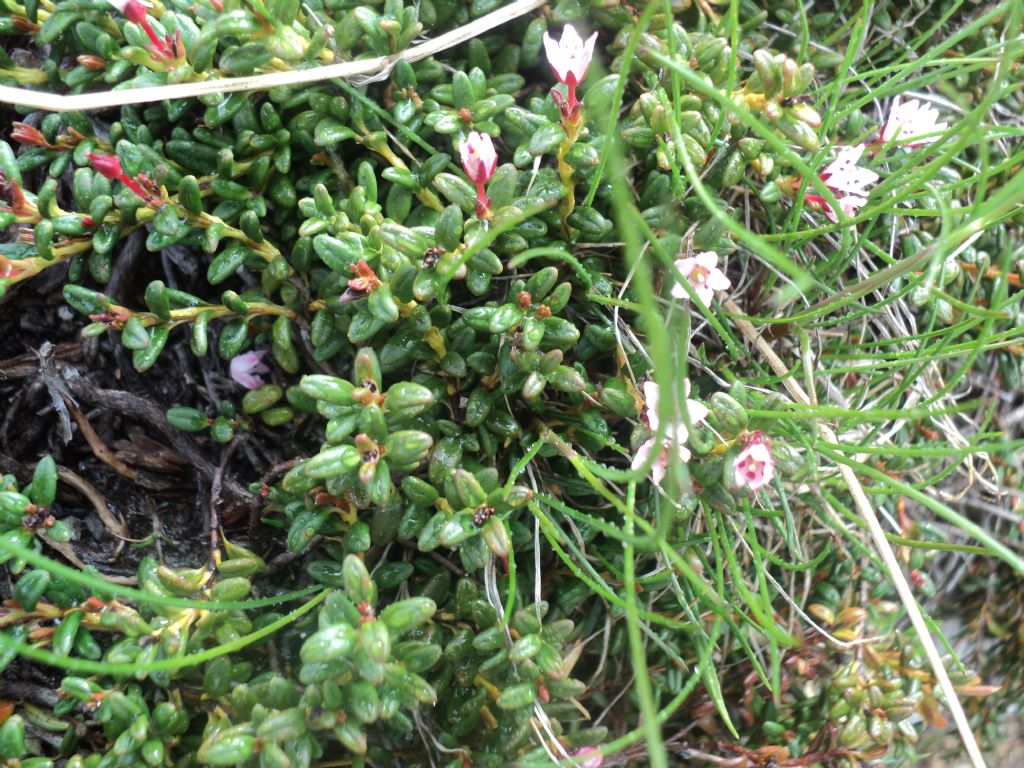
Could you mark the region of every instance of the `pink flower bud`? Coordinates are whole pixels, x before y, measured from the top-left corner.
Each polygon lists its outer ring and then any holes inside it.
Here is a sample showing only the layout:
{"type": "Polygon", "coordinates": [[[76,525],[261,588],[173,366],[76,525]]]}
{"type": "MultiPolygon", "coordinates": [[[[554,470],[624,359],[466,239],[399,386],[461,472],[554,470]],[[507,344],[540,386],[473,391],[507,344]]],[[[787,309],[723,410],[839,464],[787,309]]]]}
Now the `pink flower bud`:
{"type": "Polygon", "coordinates": [[[754,492],[770,483],[774,476],[774,461],[770,449],[770,439],[761,432],[753,432],[746,436],[746,444],[734,461],[733,468],[733,475],[736,486],[740,488],[747,487],[754,492]]]}
{"type": "Polygon", "coordinates": [[[597,748],[588,746],[579,748],[573,753],[573,757],[577,759],[577,764],[578,768],[600,768],[603,764],[603,756],[597,748]],[[585,760],[579,761],[582,757],[586,757],[585,760]]]}
{"type": "Polygon", "coordinates": [[[141,24],[146,20],[147,11],[146,5],[138,0],[130,0],[126,4],[122,12],[126,19],[134,23],[141,24]]]}
{"type": "Polygon", "coordinates": [[[264,381],[259,374],[270,374],[270,369],[262,363],[262,359],[267,353],[265,349],[258,351],[252,351],[233,357],[230,363],[230,375],[233,380],[250,390],[263,386],[264,381]]]}
{"type": "Polygon", "coordinates": [[[136,180],[128,177],[124,172],[118,157],[114,155],[106,155],[88,154],[93,169],[109,180],[119,180],[126,186],[138,197],[144,201],[149,200],[149,195],[136,180]]]}
{"type": "Polygon", "coordinates": [[[461,145],[461,158],[464,170],[471,182],[478,186],[486,184],[494,174],[497,164],[497,155],[492,140],[489,135],[473,131],[461,145]]]}
{"type": "Polygon", "coordinates": [[[134,23],[141,24],[146,18],[148,3],[142,2],[142,0],[108,0],[109,4],[119,11],[125,18],[134,23]]]}
{"type": "Polygon", "coordinates": [[[121,179],[125,175],[121,165],[119,159],[116,155],[102,155],[90,153],[88,157],[94,170],[109,180],[113,181],[121,179]]]}
{"type": "Polygon", "coordinates": [[[485,185],[491,178],[496,170],[497,162],[497,154],[489,135],[473,131],[462,143],[460,149],[463,168],[468,178],[476,186],[477,194],[476,214],[479,218],[489,218],[490,212],[490,201],[486,194],[485,185]]]}

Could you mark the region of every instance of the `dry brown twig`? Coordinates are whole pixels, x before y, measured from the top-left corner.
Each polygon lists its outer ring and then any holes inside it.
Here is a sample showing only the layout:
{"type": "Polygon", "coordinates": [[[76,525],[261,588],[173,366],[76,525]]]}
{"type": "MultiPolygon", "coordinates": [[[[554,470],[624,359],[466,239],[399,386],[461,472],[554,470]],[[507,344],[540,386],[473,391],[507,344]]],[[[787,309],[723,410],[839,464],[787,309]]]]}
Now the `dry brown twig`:
{"type": "Polygon", "coordinates": [[[138,477],[136,471],[122,462],[108,446],[104,443],[88,420],[75,405],[74,401],[65,394],[64,401],[96,458],[110,466],[121,475],[133,481],[138,477]]]}
{"type": "Polygon", "coordinates": [[[115,515],[111,512],[103,494],[90,483],[66,467],[57,466],[58,478],[73,487],[85,496],[93,506],[98,516],[109,533],[119,540],[118,547],[111,559],[115,559],[123,547],[126,540],[130,540],[128,531],[124,523],[115,515]]]}

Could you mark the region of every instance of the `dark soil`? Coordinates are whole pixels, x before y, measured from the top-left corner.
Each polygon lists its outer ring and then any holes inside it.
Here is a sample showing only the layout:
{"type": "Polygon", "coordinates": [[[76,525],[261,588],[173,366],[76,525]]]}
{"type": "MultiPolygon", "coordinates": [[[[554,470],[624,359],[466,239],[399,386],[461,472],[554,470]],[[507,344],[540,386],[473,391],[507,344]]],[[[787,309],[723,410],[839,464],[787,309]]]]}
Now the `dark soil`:
{"type": "MultiPolygon", "coordinates": [[[[291,438],[259,439],[260,425],[252,424],[250,433],[240,429],[231,443],[219,446],[204,434],[188,435],[167,424],[164,414],[170,406],[189,405],[215,416],[223,398],[238,404],[244,391],[227,376],[227,364],[212,353],[198,360],[182,342],[188,328],[175,328],[166,349],[154,367],[142,375],[133,370],[130,351],[124,349],[116,332],[90,339],[79,334],[89,321],[66,306],[61,293],[67,269],[60,265],[11,290],[0,305],[0,469],[27,481],[38,458],[49,453],[60,467],[93,486],[114,517],[124,521],[128,540],[123,543],[97,512],[96,504],[66,479],[61,483],[54,512],[73,526],[78,536],[70,544],[75,556],[109,576],[130,578],[143,554],[152,553],[170,566],[198,566],[209,557],[210,513],[212,508],[230,537],[272,558],[275,553],[273,541],[250,539],[251,485],[277,464],[303,453],[291,438]],[[85,420],[95,434],[92,446],[78,420],[85,420]]],[[[204,296],[200,259],[184,251],[162,255],[145,252],[141,231],[127,240],[106,286],[93,285],[125,306],[143,309],[142,292],[154,278],[215,302],[218,297],[204,296]]]]}

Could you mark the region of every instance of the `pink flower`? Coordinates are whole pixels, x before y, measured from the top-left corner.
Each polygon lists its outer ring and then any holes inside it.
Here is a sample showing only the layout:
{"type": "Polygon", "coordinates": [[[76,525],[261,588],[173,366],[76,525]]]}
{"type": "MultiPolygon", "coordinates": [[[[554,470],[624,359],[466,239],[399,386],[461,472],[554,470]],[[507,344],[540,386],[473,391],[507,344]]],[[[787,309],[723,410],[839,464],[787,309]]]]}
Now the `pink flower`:
{"type": "MultiPolygon", "coordinates": [[[[666,475],[670,461],[675,455],[683,462],[689,462],[691,455],[685,444],[688,438],[686,425],[682,420],[666,425],[664,437],[659,445],[654,435],[639,446],[631,464],[634,470],[639,469],[646,465],[653,452],[658,451],[651,467],[651,477],[654,483],[659,486],[666,475]]],[[[645,404],[643,415],[650,430],[657,433],[660,422],[658,413],[659,401],[659,387],[654,381],[646,381],[643,385],[645,404]]],[[[708,409],[700,402],[687,398],[685,402],[686,411],[691,424],[696,425],[703,421],[709,413],[708,409]]],[[[687,379],[684,383],[684,392],[688,397],[690,390],[690,383],[687,379]]]]}
{"type": "MultiPolygon", "coordinates": [[[[692,287],[696,294],[699,301],[706,307],[710,306],[715,291],[726,290],[731,287],[731,282],[717,266],[718,255],[712,251],[699,253],[694,256],[675,260],[675,267],[692,287]]],[[[671,295],[675,298],[688,299],[689,295],[681,284],[675,284],[672,289],[671,295]]]]}
{"type": "Polygon", "coordinates": [[[169,40],[163,41],[157,37],[147,19],[147,9],[151,4],[142,0],[106,0],[113,6],[129,21],[140,25],[146,33],[155,49],[161,53],[168,53],[170,49],[169,40]]]}
{"type": "Polygon", "coordinates": [[[666,429],[666,436],[659,446],[654,437],[649,439],[639,446],[631,464],[632,470],[637,470],[646,466],[653,451],[658,450],[650,470],[652,480],[659,488],[668,471],[668,467],[674,455],[683,463],[689,462],[691,456],[690,452],[683,443],[687,436],[684,428],[680,437],[671,426],[666,429]]]}
{"type": "Polygon", "coordinates": [[[755,491],[770,483],[774,476],[774,462],[770,449],[770,439],[761,432],[751,432],[745,438],[746,445],[737,456],[733,465],[734,481],[737,487],[746,487],[755,491]]]}
{"type": "MultiPolygon", "coordinates": [[[[845,217],[851,218],[857,215],[859,208],[867,203],[866,198],[851,195],[837,198],[841,211],[845,217]]],[[[834,210],[826,203],[823,204],[823,211],[828,219],[834,223],[839,223],[839,219],[834,210]]]]}
{"type": "Polygon", "coordinates": [[[497,154],[490,136],[473,130],[462,143],[460,149],[463,168],[468,178],[477,188],[477,214],[480,218],[489,216],[490,201],[486,194],[485,186],[494,174],[497,164],[497,154]]]}
{"type": "MultiPolygon", "coordinates": [[[[877,173],[857,165],[866,149],[864,145],[841,147],[835,160],[825,167],[819,177],[835,195],[841,211],[847,217],[855,216],[859,208],[867,203],[868,187],[880,179],[877,173]]],[[[838,215],[824,197],[811,193],[806,193],[805,200],[811,207],[823,211],[829,220],[838,223],[838,215]]]]}
{"type": "Polygon", "coordinates": [[[566,24],[563,30],[561,39],[557,41],[545,32],[543,40],[548,60],[559,81],[571,87],[578,85],[585,77],[593,56],[598,32],[593,33],[585,43],[572,24],[566,24]]]}
{"type": "Polygon", "coordinates": [[[603,764],[603,756],[597,748],[588,746],[577,749],[572,755],[577,761],[578,768],[600,768],[603,764]],[[584,761],[578,761],[581,757],[588,757],[584,761]],[[590,757],[586,756],[593,755],[590,757]]]}
{"type": "Polygon", "coordinates": [[[868,195],[868,186],[878,181],[879,175],[871,170],[862,168],[857,165],[866,149],[864,145],[842,147],[834,161],[824,168],[820,175],[821,180],[834,192],[844,192],[851,195],[864,196],[868,195]]]}
{"type": "Polygon", "coordinates": [[[571,24],[566,24],[563,30],[561,39],[557,41],[545,32],[543,40],[547,57],[558,80],[567,86],[568,98],[563,102],[559,92],[552,90],[564,116],[574,115],[578,106],[576,95],[576,87],[585,77],[593,56],[598,32],[593,33],[585,43],[571,24]]]}
{"type": "Polygon", "coordinates": [[[497,155],[490,136],[473,130],[462,144],[460,149],[463,168],[471,182],[479,186],[487,183],[494,174],[497,164],[497,155]]]}
{"type": "Polygon", "coordinates": [[[131,22],[141,24],[145,19],[147,12],[146,10],[150,3],[139,0],[108,0],[109,4],[116,8],[121,14],[131,22]]]}
{"type": "Polygon", "coordinates": [[[264,381],[258,374],[270,374],[270,369],[262,363],[262,359],[267,353],[265,349],[257,351],[252,351],[233,357],[230,363],[230,375],[233,380],[250,390],[263,386],[264,381]]]}
{"type": "Polygon", "coordinates": [[[892,102],[887,119],[880,132],[881,143],[887,143],[895,139],[905,146],[918,146],[936,141],[940,137],[936,135],[927,138],[928,134],[936,134],[946,129],[947,123],[938,121],[939,113],[938,109],[924,104],[918,99],[912,99],[904,103],[900,102],[902,97],[898,96],[892,102]]]}

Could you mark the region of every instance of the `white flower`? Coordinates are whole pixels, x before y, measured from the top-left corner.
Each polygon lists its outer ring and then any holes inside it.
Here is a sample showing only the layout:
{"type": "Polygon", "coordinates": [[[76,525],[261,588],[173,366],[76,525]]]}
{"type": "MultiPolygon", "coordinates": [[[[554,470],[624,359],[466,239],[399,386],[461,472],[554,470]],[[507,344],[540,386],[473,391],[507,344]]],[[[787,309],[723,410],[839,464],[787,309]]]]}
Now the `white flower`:
{"type": "MultiPolygon", "coordinates": [[[[688,462],[691,455],[685,444],[688,438],[686,424],[681,420],[667,425],[660,446],[653,436],[639,446],[631,464],[633,469],[642,468],[648,461],[652,453],[658,450],[651,469],[651,477],[655,484],[659,486],[667,473],[668,467],[673,455],[677,456],[683,462],[688,462]]],[[[660,423],[658,412],[660,394],[658,385],[652,381],[647,381],[642,385],[645,402],[644,415],[650,431],[657,433],[660,423]]],[[[686,379],[684,386],[686,412],[692,425],[698,424],[708,417],[709,409],[701,403],[688,398],[690,391],[690,382],[686,379]]]]}
{"type": "MultiPolygon", "coordinates": [[[[713,251],[699,253],[694,256],[675,260],[675,267],[692,287],[699,301],[706,307],[710,306],[715,291],[726,290],[731,287],[731,283],[727,276],[717,267],[718,255],[713,251]]],[[[671,294],[674,298],[687,299],[689,295],[680,283],[673,286],[671,294]]]]}
{"type": "Polygon", "coordinates": [[[684,463],[690,460],[691,454],[683,443],[686,437],[685,428],[681,437],[670,426],[666,431],[666,436],[659,447],[654,437],[649,439],[639,446],[631,464],[632,469],[637,470],[646,465],[652,452],[658,451],[650,470],[651,478],[656,485],[660,486],[667,473],[669,464],[674,453],[684,463]]]}
{"type": "MultiPolygon", "coordinates": [[[[836,197],[842,212],[847,218],[853,218],[858,212],[859,208],[868,203],[866,198],[851,195],[843,197],[836,197]]],[[[823,200],[822,209],[828,219],[834,223],[838,223],[839,219],[835,212],[829,204],[823,200]]]]}
{"type": "Polygon", "coordinates": [[[880,135],[882,143],[887,143],[895,139],[903,146],[918,146],[936,141],[940,136],[928,134],[938,134],[946,129],[948,123],[938,122],[939,112],[937,108],[926,105],[916,98],[903,103],[898,95],[892,102],[887,119],[881,130],[880,135]]]}
{"type": "Polygon", "coordinates": [[[566,24],[563,30],[561,39],[557,41],[545,32],[543,40],[547,57],[559,81],[573,87],[583,81],[593,56],[597,35],[596,31],[585,43],[571,24],[566,24]]]}
{"type": "Polygon", "coordinates": [[[865,197],[869,194],[868,187],[878,181],[879,175],[871,170],[857,166],[865,150],[864,145],[842,147],[835,160],[831,163],[821,172],[820,177],[827,187],[834,192],[841,192],[861,197],[865,197]]]}
{"type": "Polygon", "coordinates": [[[648,426],[652,431],[656,431],[660,422],[658,414],[660,389],[658,384],[654,381],[648,380],[643,383],[642,387],[644,395],[644,413],[648,426]]]}
{"type": "MultiPolygon", "coordinates": [[[[652,432],[657,432],[660,422],[658,413],[660,398],[660,388],[656,382],[649,380],[644,382],[642,386],[645,404],[644,415],[648,426],[652,432]]],[[[684,392],[686,396],[686,408],[690,424],[695,425],[704,421],[709,413],[709,409],[700,402],[689,398],[691,387],[690,380],[685,380],[684,385],[684,392]]],[[[682,441],[686,439],[686,429],[684,423],[678,423],[675,428],[682,431],[682,441]]]]}
{"type": "MultiPolygon", "coordinates": [[[[825,167],[820,175],[820,179],[835,195],[841,211],[847,217],[855,216],[859,208],[866,204],[869,191],[868,187],[880,179],[877,173],[857,165],[866,149],[864,145],[841,147],[835,160],[825,167]]],[[[816,209],[823,211],[829,220],[835,223],[839,221],[837,213],[823,197],[812,192],[808,192],[805,197],[806,202],[816,209]]]]}
{"type": "Polygon", "coordinates": [[[460,151],[464,171],[471,181],[479,188],[486,184],[494,174],[497,163],[497,154],[490,136],[473,130],[461,144],[460,151]]]}
{"type": "Polygon", "coordinates": [[[266,350],[248,352],[234,357],[230,363],[230,374],[233,380],[250,390],[260,388],[264,383],[263,379],[258,375],[270,373],[270,369],[262,363],[262,358],[267,354],[266,350]]]}

